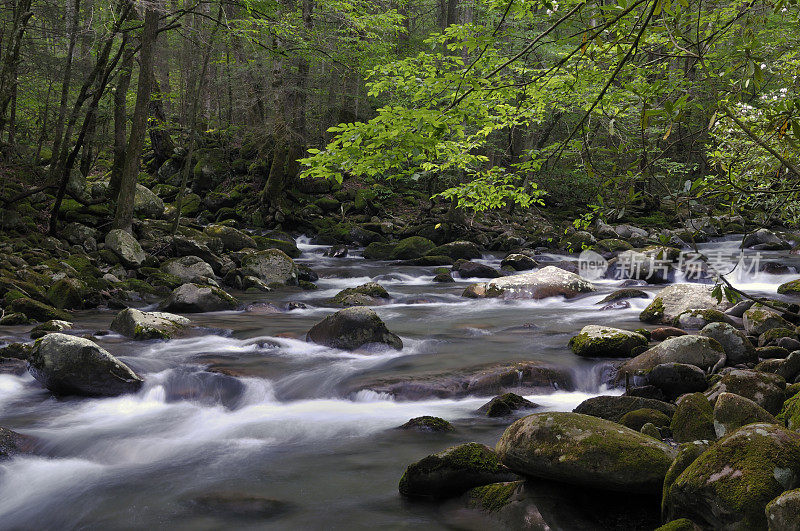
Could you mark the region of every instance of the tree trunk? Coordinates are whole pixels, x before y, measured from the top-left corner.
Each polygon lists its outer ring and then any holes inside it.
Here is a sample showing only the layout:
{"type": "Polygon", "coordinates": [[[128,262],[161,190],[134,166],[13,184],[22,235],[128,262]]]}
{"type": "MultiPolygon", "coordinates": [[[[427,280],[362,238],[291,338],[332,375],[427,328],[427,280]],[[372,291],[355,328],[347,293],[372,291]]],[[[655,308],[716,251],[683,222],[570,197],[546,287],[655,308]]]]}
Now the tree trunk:
{"type": "Polygon", "coordinates": [[[124,47],[123,58],[114,95],[114,138],[113,157],[108,198],[115,201],[119,193],[125,157],[127,133],[127,95],[131,80],[134,51],[128,40],[127,32],[123,37],[122,47],[124,47]]]}
{"type": "MultiPolygon", "coordinates": [[[[9,39],[5,47],[5,52],[0,69],[0,133],[4,130],[6,123],[6,114],[9,104],[14,103],[11,111],[15,113],[17,90],[17,71],[20,60],[21,46],[27,24],[33,14],[30,10],[32,0],[17,0],[13,2],[12,13],[12,22],[9,39]]],[[[9,142],[13,144],[13,133],[9,133],[9,142]]],[[[11,116],[12,130],[15,116],[11,116]]]]}
{"type": "Polygon", "coordinates": [[[145,18],[141,41],[139,78],[137,92],[137,96],[132,123],[131,131],[126,152],[113,226],[116,229],[131,231],[135,191],[140,164],[140,159],[147,127],[147,114],[152,86],[153,60],[153,46],[157,36],[158,23],[159,15],[153,8],[148,8],[145,13],[145,18]]]}

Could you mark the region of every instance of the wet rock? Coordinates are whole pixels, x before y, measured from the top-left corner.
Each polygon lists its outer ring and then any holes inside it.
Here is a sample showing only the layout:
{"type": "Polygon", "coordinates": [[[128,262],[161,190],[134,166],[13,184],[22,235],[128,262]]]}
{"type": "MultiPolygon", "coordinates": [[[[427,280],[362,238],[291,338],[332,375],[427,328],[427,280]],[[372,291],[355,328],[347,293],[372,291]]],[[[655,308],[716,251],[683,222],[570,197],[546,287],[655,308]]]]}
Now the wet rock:
{"type": "Polygon", "coordinates": [[[331,247],[326,251],[325,250],[324,256],[336,258],[342,258],[348,256],[348,250],[347,246],[342,244],[338,244],[331,247]]]}
{"type": "Polygon", "coordinates": [[[402,340],[396,335],[389,331],[384,323],[373,310],[363,307],[351,307],[334,313],[312,327],[307,334],[306,340],[329,347],[347,350],[354,350],[364,345],[375,343],[385,344],[397,350],[402,349],[402,340]]]}
{"type": "Polygon", "coordinates": [[[68,321],[56,320],[51,320],[35,326],[31,331],[30,336],[33,339],[37,339],[51,332],[60,332],[68,330],[73,327],[73,323],[68,321]]]}
{"type": "Polygon", "coordinates": [[[431,455],[408,466],[399,483],[399,492],[405,496],[416,497],[445,498],[459,495],[472,488],[493,483],[516,480],[517,476],[502,464],[496,453],[487,446],[476,443],[469,443],[450,448],[440,453],[431,455]]]}
{"type": "Polygon", "coordinates": [[[715,430],[718,437],[722,437],[745,425],[761,422],[762,423],[779,424],[780,422],[775,417],[753,401],[738,395],[730,393],[721,393],[717,398],[713,413],[715,430]]]}
{"type": "Polygon", "coordinates": [[[713,403],[721,393],[728,392],[742,396],[753,401],[772,414],[777,414],[780,410],[784,400],[786,383],[784,379],[779,375],[750,370],[733,369],[723,375],[705,394],[713,403]]]}
{"type": "Polygon", "coordinates": [[[29,372],[45,387],[56,394],[69,394],[89,396],[114,396],[138,391],[144,382],[129,367],[90,340],[58,333],[51,333],[37,340],[29,358],[29,372]]]}
{"type": "Polygon", "coordinates": [[[451,432],[456,430],[448,421],[438,417],[428,416],[423,416],[410,419],[409,421],[397,428],[398,429],[425,432],[451,432]]]}
{"type": "Polygon", "coordinates": [[[169,260],[161,265],[162,271],[179,279],[181,283],[194,283],[205,284],[214,279],[215,275],[211,266],[199,257],[195,256],[187,256],[169,260]]]}
{"type": "Polygon", "coordinates": [[[213,286],[186,283],[175,289],[161,305],[162,309],[173,312],[191,313],[233,310],[239,306],[239,301],[221,289],[213,286]]]}
{"type": "Polygon", "coordinates": [[[499,297],[507,299],[540,299],[555,296],[563,296],[569,299],[580,294],[596,291],[594,285],[578,275],[554,266],[548,266],[529,273],[508,276],[491,281],[478,288],[470,290],[471,296],[465,292],[464,296],[493,297],[499,297]]]}
{"type": "Polygon", "coordinates": [[[683,312],[676,318],[674,322],[675,326],[685,330],[700,330],[710,323],[723,322],[727,322],[728,319],[724,313],[718,310],[708,309],[691,309],[683,312]]]}
{"type": "Polygon", "coordinates": [[[453,271],[458,271],[460,278],[498,278],[502,276],[498,271],[491,267],[483,264],[469,261],[458,261],[453,267],[453,271]]]}
{"type": "Polygon", "coordinates": [[[332,303],[344,306],[367,306],[385,303],[391,298],[386,289],[376,282],[369,282],[353,288],[347,288],[341,291],[331,299],[332,303]]]}
{"type": "Polygon", "coordinates": [[[461,259],[470,260],[482,257],[482,253],[479,247],[474,243],[466,241],[454,241],[436,247],[427,252],[426,255],[437,256],[446,256],[456,260],[461,259]]]}
{"type": "Polygon", "coordinates": [[[6,358],[24,360],[28,359],[32,350],[33,346],[32,344],[24,343],[11,343],[0,347],[0,358],[6,358]]]}
{"type": "Polygon", "coordinates": [[[647,298],[649,297],[647,293],[641,290],[633,288],[623,288],[615,291],[605,297],[596,304],[605,304],[617,301],[634,298],[647,298]]]}
{"type": "Polygon", "coordinates": [[[107,249],[111,250],[120,260],[126,267],[137,268],[141,266],[145,259],[146,255],[138,241],[129,233],[120,229],[114,229],[107,234],[104,241],[107,249]]]}
{"type": "Polygon", "coordinates": [[[437,246],[432,241],[421,236],[414,236],[404,239],[397,243],[392,249],[388,256],[389,259],[396,260],[407,260],[419,258],[431,253],[429,252],[437,246]]]}
{"type": "Polygon", "coordinates": [[[47,291],[47,297],[54,307],[61,309],[82,309],[87,296],[87,287],[85,283],[77,279],[66,277],[55,282],[47,291]]]}
{"type": "Polygon", "coordinates": [[[33,438],[18,433],[0,426],[0,460],[4,460],[21,453],[28,453],[32,448],[35,442],[33,438]]]}
{"type": "Polygon", "coordinates": [[[293,510],[294,506],[289,502],[243,493],[218,493],[204,495],[193,498],[187,503],[193,510],[219,518],[239,520],[239,519],[260,521],[277,517],[293,510]]]}
{"type": "Polygon", "coordinates": [[[784,359],[789,356],[790,352],[786,349],[777,345],[775,346],[757,347],[755,350],[757,358],[763,359],[767,361],[774,359],[784,359]]]}
{"type": "Polygon", "coordinates": [[[792,339],[796,341],[798,336],[797,335],[794,328],[772,328],[762,333],[759,337],[758,346],[761,347],[775,345],[779,339],[788,338],[792,339]]]}
{"type": "Polygon", "coordinates": [[[13,326],[29,324],[33,321],[20,312],[11,312],[3,315],[0,319],[0,326],[13,326]]]}
{"type": "Polygon", "coordinates": [[[760,304],[755,304],[743,314],[743,321],[745,332],[749,335],[759,336],[764,333],[772,329],[781,328],[790,328],[793,326],[781,316],[781,314],[760,304]]]}
{"type": "Polygon", "coordinates": [[[212,238],[217,238],[222,241],[225,250],[230,251],[239,251],[246,248],[258,248],[258,245],[253,237],[233,227],[222,224],[210,224],[203,229],[204,234],[212,238]]]}
{"type": "Polygon", "coordinates": [[[677,408],[672,418],[670,426],[675,442],[689,442],[699,440],[716,440],[716,434],[713,421],[713,407],[704,394],[700,393],[694,393],[681,396],[676,404],[677,408]]]}
{"type": "Polygon", "coordinates": [[[791,430],[796,431],[800,431],[800,393],[795,393],[784,402],[779,413],[776,417],[780,422],[791,430]]]}
{"type": "Polygon", "coordinates": [[[800,279],[796,279],[779,285],[777,289],[777,293],[781,294],[794,295],[800,295],[800,279]]]}
{"type": "Polygon", "coordinates": [[[539,264],[532,258],[526,255],[517,253],[511,253],[504,258],[501,262],[501,268],[516,271],[526,271],[538,268],[539,264]]]}
{"type": "Polygon", "coordinates": [[[784,531],[800,529],[800,489],[794,489],[785,492],[767,504],[765,512],[767,517],[768,527],[769,531],[784,531]]]}
{"type": "Polygon", "coordinates": [[[455,282],[449,272],[442,272],[436,274],[433,279],[433,282],[440,283],[451,283],[455,282]]]}
{"type": "Polygon", "coordinates": [[[794,351],[788,355],[785,359],[775,359],[763,361],[754,367],[757,371],[779,375],[787,381],[793,381],[800,372],[800,351],[794,351]]]}
{"type": "Polygon", "coordinates": [[[642,322],[672,324],[675,318],[685,311],[695,309],[709,309],[724,311],[733,305],[724,299],[718,302],[712,294],[713,287],[701,284],[675,284],[662,289],[647,308],[641,312],[639,317],[642,322]]]}
{"type": "Polygon", "coordinates": [[[524,409],[532,409],[539,406],[521,396],[514,393],[507,393],[502,395],[495,397],[486,404],[480,407],[476,413],[490,417],[499,417],[511,415],[516,411],[524,409]]]}
{"type": "Polygon", "coordinates": [[[58,320],[69,321],[71,317],[68,313],[27,297],[22,296],[14,299],[9,306],[12,312],[20,313],[30,319],[40,322],[44,322],[52,320],[58,320]]]}
{"type": "Polygon", "coordinates": [[[693,365],[707,372],[725,360],[725,353],[720,344],[711,338],[695,335],[688,335],[670,338],[632,359],[625,362],[619,367],[619,375],[627,374],[634,375],[647,372],[659,365],[666,363],[677,363],[693,365]]]}
{"type": "Polygon", "coordinates": [[[787,243],[782,240],[770,230],[763,228],[745,236],[742,243],[742,248],[750,248],[756,250],[775,250],[788,249],[789,247],[787,243]]]}
{"type": "MultiPolygon", "coordinates": [[[[646,424],[650,424],[656,428],[668,428],[671,420],[669,416],[662,412],[654,409],[646,408],[641,408],[627,413],[620,418],[619,423],[635,431],[641,431],[646,424]]],[[[660,435],[656,438],[660,439],[660,435]]]]}
{"type": "Polygon", "coordinates": [[[727,357],[726,363],[731,366],[746,363],[752,363],[758,360],[755,349],[753,345],[745,334],[728,323],[717,322],[706,325],[699,333],[700,335],[714,339],[721,344],[727,357]]]}
{"type": "Polygon", "coordinates": [[[596,488],[632,492],[658,492],[674,456],[670,447],[652,438],[610,421],[576,413],[549,412],[530,415],[517,421],[507,428],[497,445],[497,451],[503,463],[512,470],[523,475],[596,488]]]}
{"type": "Polygon", "coordinates": [[[767,527],[765,508],[768,503],[784,491],[796,488],[800,482],[800,435],[775,425],[761,423],[747,425],[733,432],[713,445],[682,472],[665,493],[664,502],[667,518],[671,519],[685,517],[714,528],[743,529],[763,529],[767,527]]]}
{"type": "Polygon", "coordinates": [[[669,400],[673,400],[682,394],[705,391],[708,387],[708,383],[706,379],[705,374],[699,367],[692,365],[671,362],[655,366],[647,375],[647,383],[660,389],[669,400]]]}
{"type": "Polygon", "coordinates": [[[660,327],[651,331],[651,339],[654,341],[662,341],[671,337],[683,336],[688,334],[686,331],[679,328],[673,327],[660,327]]]}
{"type": "Polygon", "coordinates": [[[638,333],[620,329],[595,325],[587,325],[581,329],[579,334],[570,339],[569,346],[575,354],[584,357],[630,357],[632,352],[638,348],[647,346],[648,342],[644,336],[638,333]]]}
{"type": "Polygon", "coordinates": [[[298,276],[299,272],[297,266],[291,258],[283,252],[277,249],[271,249],[248,254],[242,259],[241,265],[241,269],[244,275],[251,275],[256,277],[268,284],[276,283],[290,285],[296,285],[298,282],[298,276]]]}
{"type": "Polygon", "coordinates": [[[674,413],[676,409],[675,405],[657,400],[634,396],[616,396],[607,395],[590,398],[584,401],[576,407],[572,412],[596,417],[615,422],[619,422],[626,413],[641,409],[653,409],[671,417],[674,413]]]}
{"type": "Polygon", "coordinates": [[[686,468],[687,468],[714,443],[707,440],[696,440],[689,442],[683,443],[679,445],[677,455],[666,474],[662,491],[662,507],[661,509],[662,515],[667,512],[664,506],[665,496],[674,482],[686,468]]]}
{"type": "Polygon", "coordinates": [[[144,312],[131,308],[118,312],[111,324],[110,329],[126,337],[138,340],[157,339],[170,339],[176,337],[192,323],[189,319],[178,315],[161,312],[144,312]]]}

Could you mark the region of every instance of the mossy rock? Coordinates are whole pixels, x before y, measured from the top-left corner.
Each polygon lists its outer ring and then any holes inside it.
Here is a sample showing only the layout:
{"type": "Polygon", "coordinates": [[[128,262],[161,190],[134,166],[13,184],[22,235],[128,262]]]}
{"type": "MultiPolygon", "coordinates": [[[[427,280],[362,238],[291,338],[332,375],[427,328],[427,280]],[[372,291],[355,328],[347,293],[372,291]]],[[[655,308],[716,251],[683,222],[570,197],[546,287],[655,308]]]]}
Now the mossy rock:
{"type": "Polygon", "coordinates": [[[405,265],[420,266],[440,266],[451,265],[454,263],[453,259],[447,256],[437,255],[427,255],[419,258],[408,260],[401,262],[405,265]]]}
{"type": "Polygon", "coordinates": [[[796,295],[800,295],[800,279],[796,279],[779,285],[777,289],[777,293],[782,294],[796,295]]]}
{"type": "Polygon", "coordinates": [[[366,247],[363,253],[364,259],[379,260],[388,260],[392,254],[395,248],[395,244],[377,242],[373,242],[366,247]]]}
{"type": "Polygon", "coordinates": [[[651,409],[659,411],[670,417],[674,414],[676,408],[673,404],[654,399],[635,396],[623,396],[605,395],[591,398],[584,401],[576,407],[573,412],[588,415],[616,422],[620,422],[624,415],[630,412],[640,409],[651,409]]]}
{"type": "Polygon", "coordinates": [[[505,394],[495,397],[486,404],[480,407],[476,412],[489,417],[499,417],[511,415],[516,411],[524,409],[532,409],[539,406],[521,396],[514,393],[505,393],[505,394]]]}
{"type": "Polygon", "coordinates": [[[291,242],[280,239],[273,238],[262,236],[253,236],[254,239],[259,250],[273,249],[279,249],[292,258],[296,258],[300,256],[301,252],[294,241],[291,242]]]}
{"type": "Polygon", "coordinates": [[[697,440],[685,443],[679,445],[677,455],[666,474],[662,490],[662,500],[661,511],[663,516],[666,511],[664,504],[667,492],[674,482],[686,468],[690,465],[711,446],[712,443],[706,440],[697,440]]]}
{"type": "Polygon", "coordinates": [[[478,245],[472,242],[464,241],[455,241],[435,247],[425,254],[432,256],[444,256],[449,257],[455,260],[459,259],[470,260],[482,257],[482,253],[478,245]]]}
{"type": "Polygon", "coordinates": [[[779,375],[752,370],[733,369],[725,374],[705,393],[709,400],[715,402],[717,397],[724,392],[730,392],[752,400],[772,414],[777,414],[780,410],[785,398],[785,391],[786,383],[784,378],[779,375]]]}
{"type": "Polygon", "coordinates": [[[466,493],[468,507],[479,509],[483,511],[491,513],[499,511],[505,507],[512,501],[512,497],[519,492],[524,483],[523,481],[495,483],[474,488],[466,493]]]}
{"type": "Polygon", "coordinates": [[[649,306],[640,313],[639,319],[644,322],[651,323],[670,324],[682,313],[687,310],[698,309],[711,309],[724,311],[733,305],[725,300],[718,301],[712,293],[713,287],[700,284],[673,284],[661,290],[655,297],[649,306]]]}
{"type": "Polygon", "coordinates": [[[495,452],[487,446],[476,443],[467,443],[427,457],[408,466],[399,483],[399,492],[405,496],[414,497],[445,498],[455,496],[475,487],[495,483],[515,480],[517,477],[503,465],[495,452]]]}
{"type": "Polygon", "coordinates": [[[669,427],[671,420],[669,416],[662,412],[657,410],[646,408],[642,408],[626,413],[619,421],[619,423],[633,430],[640,431],[645,424],[649,423],[658,428],[664,428],[669,427]]]}
{"type": "Polygon", "coordinates": [[[21,313],[30,319],[42,322],[53,320],[59,320],[68,321],[72,318],[68,313],[43,303],[39,302],[27,297],[22,296],[12,300],[9,306],[13,312],[21,313]]]}
{"type": "Polygon", "coordinates": [[[382,302],[379,299],[388,300],[390,296],[384,287],[375,282],[369,282],[353,288],[347,288],[341,291],[330,300],[331,303],[346,306],[366,306],[382,302]]]}
{"type": "Polygon", "coordinates": [[[765,510],[767,504],[784,491],[797,488],[800,481],[800,435],[777,425],[758,423],[742,427],[714,444],[681,473],[667,491],[664,498],[666,517],[670,519],[686,517],[712,528],[745,529],[765,529],[767,525],[765,510]]]}
{"type": "Polygon", "coordinates": [[[786,337],[797,340],[798,336],[794,328],[772,328],[762,333],[759,337],[759,347],[771,346],[780,339],[786,337]]]}
{"type": "Polygon", "coordinates": [[[617,252],[629,250],[633,250],[633,246],[629,243],[619,239],[612,238],[596,241],[595,248],[608,252],[617,252]]]}
{"type": "Polygon", "coordinates": [[[781,422],[753,401],[735,394],[729,393],[721,393],[717,399],[714,408],[714,424],[717,436],[722,437],[745,425],[761,422],[762,423],[778,424],[781,422]]]}
{"type": "Polygon", "coordinates": [[[791,530],[795,530],[800,529],[800,489],[793,489],[783,493],[768,504],[765,510],[770,530],[774,531],[791,530]]]}
{"type": "Polygon", "coordinates": [[[455,431],[455,428],[447,421],[439,417],[427,416],[422,416],[411,419],[396,429],[426,432],[450,432],[455,431]]]}
{"type": "Polygon", "coordinates": [[[672,325],[685,330],[700,330],[710,323],[719,322],[726,322],[726,317],[721,311],[712,309],[689,309],[678,315],[673,321],[672,325]]]}
{"type": "Polygon", "coordinates": [[[646,347],[648,343],[647,338],[635,332],[614,328],[595,325],[589,325],[582,328],[579,334],[570,339],[569,346],[576,355],[584,357],[630,357],[632,352],[638,347],[646,347]]]}
{"type": "Polygon", "coordinates": [[[63,309],[79,309],[83,307],[87,292],[87,288],[85,284],[79,280],[66,277],[56,282],[47,290],[47,298],[56,308],[63,309]]]}
{"type": "Polygon", "coordinates": [[[788,429],[795,431],[800,431],[800,394],[796,394],[786,400],[782,406],[781,410],[777,416],[777,419],[783,423],[788,429]]]}
{"type": "Polygon", "coordinates": [[[407,260],[419,258],[426,255],[437,246],[429,239],[419,236],[414,236],[404,239],[397,243],[388,258],[395,260],[407,260]]]}
{"type": "Polygon", "coordinates": [[[605,297],[597,303],[598,305],[602,304],[606,304],[620,300],[635,298],[648,298],[649,296],[646,291],[634,288],[624,288],[615,291],[605,297]]]}
{"type": "Polygon", "coordinates": [[[703,393],[690,393],[682,396],[677,403],[677,408],[671,420],[670,426],[675,442],[689,442],[699,440],[716,440],[716,432],[714,427],[713,406],[703,393]]]}
{"type": "Polygon", "coordinates": [[[656,531],[702,531],[702,528],[700,527],[691,520],[684,518],[673,520],[657,528],[656,531]]]}
{"type": "Polygon", "coordinates": [[[329,197],[322,197],[313,203],[326,212],[334,212],[339,210],[341,205],[340,201],[336,199],[329,197]]]}
{"type": "MultiPolygon", "coordinates": [[[[783,318],[781,314],[774,310],[757,303],[744,313],[743,318],[743,322],[746,333],[750,335],[760,335],[771,329],[778,328],[792,328],[791,324],[783,318]]],[[[779,302],[774,305],[779,306],[779,302]]],[[[770,301],[774,303],[777,301],[770,301]]]]}

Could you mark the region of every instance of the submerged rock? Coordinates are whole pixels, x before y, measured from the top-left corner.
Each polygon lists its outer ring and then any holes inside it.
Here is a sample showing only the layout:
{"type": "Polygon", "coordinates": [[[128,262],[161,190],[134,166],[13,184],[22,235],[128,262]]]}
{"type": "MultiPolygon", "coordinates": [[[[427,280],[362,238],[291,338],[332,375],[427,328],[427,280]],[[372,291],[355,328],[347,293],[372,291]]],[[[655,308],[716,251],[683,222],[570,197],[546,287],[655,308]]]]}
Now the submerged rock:
{"type": "Polygon", "coordinates": [[[285,514],[293,509],[293,505],[289,502],[243,493],[218,493],[204,495],[193,498],[187,503],[195,510],[221,518],[231,519],[262,520],[273,518],[285,514]]]}
{"type": "Polygon", "coordinates": [[[233,310],[239,306],[239,301],[218,287],[188,283],[175,289],[161,305],[161,309],[177,312],[191,313],[233,310]]]}
{"type": "Polygon", "coordinates": [[[524,475],[602,489],[633,492],[659,492],[666,473],[675,455],[670,447],[650,437],[610,421],[590,416],[573,413],[548,412],[530,415],[517,421],[507,428],[497,445],[497,451],[503,463],[512,470],[524,475]]]}
{"type": "Polygon", "coordinates": [[[555,266],[548,266],[541,269],[528,273],[513,275],[493,280],[485,284],[480,284],[473,288],[468,288],[463,296],[490,297],[499,297],[507,299],[540,299],[555,296],[574,297],[582,293],[592,292],[596,289],[592,283],[576,274],[568,272],[555,266]]]}
{"type": "Polygon", "coordinates": [[[584,357],[630,357],[632,352],[638,348],[645,347],[648,343],[647,338],[638,333],[620,329],[595,325],[589,325],[583,327],[578,335],[570,339],[569,346],[575,354],[584,357]]]}
{"type": "Polygon", "coordinates": [[[129,367],[90,340],[58,333],[51,333],[36,341],[29,359],[29,371],[43,386],[57,394],[71,394],[89,396],[114,396],[138,391],[144,382],[129,367]]]}
{"type": "Polygon", "coordinates": [[[130,338],[139,340],[154,339],[172,339],[192,323],[188,318],[170,313],[160,312],[144,312],[132,308],[128,308],[118,313],[110,325],[110,329],[130,338]]]}
{"type": "Polygon", "coordinates": [[[517,476],[502,464],[496,453],[487,446],[476,443],[467,443],[427,457],[408,466],[399,483],[400,494],[411,497],[445,498],[459,495],[472,488],[493,483],[516,480],[517,476]]]}
{"type": "Polygon", "coordinates": [[[661,290],[647,308],[641,312],[639,317],[641,321],[651,323],[673,324],[674,320],[682,313],[688,310],[708,309],[724,311],[733,305],[724,298],[719,302],[712,293],[713,287],[701,284],[673,284],[661,290]]]}
{"type": "Polygon", "coordinates": [[[0,461],[9,458],[17,454],[29,452],[34,443],[33,438],[23,435],[0,426],[0,461]]]}
{"type": "Polygon", "coordinates": [[[325,346],[346,350],[354,350],[366,344],[378,343],[387,345],[397,350],[402,349],[403,343],[399,337],[388,330],[385,324],[375,312],[369,308],[363,307],[350,307],[334,313],[312,327],[307,334],[306,340],[325,346]]]}

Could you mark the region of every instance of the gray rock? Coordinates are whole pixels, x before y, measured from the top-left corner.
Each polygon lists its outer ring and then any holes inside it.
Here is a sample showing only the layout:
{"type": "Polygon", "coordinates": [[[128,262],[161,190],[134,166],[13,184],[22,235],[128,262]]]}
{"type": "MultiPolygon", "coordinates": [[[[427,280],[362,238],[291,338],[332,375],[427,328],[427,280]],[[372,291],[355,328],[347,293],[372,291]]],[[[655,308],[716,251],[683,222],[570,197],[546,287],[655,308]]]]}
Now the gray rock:
{"type": "Polygon", "coordinates": [[[670,417],[674,414],[676,408],[673,404],[654,399],[635,396],[621,396],[605,395],[587,399],[577,406],[572,412],[592,416],[615,422],[619,422],[625,415],[633,411],[644,409],[650,409],[661,412],[670,417]]]}
{"type": "Polygon", "coordinates": [[[648,343],[647,338],[638,333],[620,329],[595,325],[587,325],[582,328],[579,334],[570,339],[569,345],[575,354],[584,357],[630,357],[633,350],[642,347],[646,347],[648,343]]]}
{"type": "Polygon", "coordinates": [[[639,317],[641,321],[652,323],[671,324],[682,312],[693,309],[712,309],[722,311],[727,310],[732,304],[723,298],[719,303],[712,293],[713,287],[701,284],[673,284],[661,290],[646,309],[642,311],[639,317]]]}
{"type": "Polygon", "coordinates": [[[753,401],[741,396],[731,393],[721,393],[717,398],[713,414],[715,430],[718,438],[730,433],[743,426],[754,423],[758,423],[781,424],[775,417],[753,401]]]}
{"type": "Polygon", "coordinates": [[[755,348],[748,338],[744,333],[727,323],[716,322],[706,325],[699,333],[700,335],[714,339],[721,344],[727,357],[727,364],[731,366],[746,363],[752,363],[758,360],[755,348]]]}
{"type": "Polygon", "coordinates": [[[793,328],[793,326],[781,316],[781,314],[760,304],[755,304],[743,314],[743,320],[745,332],[750,335],[760,335],[772,329],[779,328],[793,328]]]}
{"type": "Polygon", "coordinates": [[[663,392],[668,399],[673,400],[679,396],[686,393],[700,392],[704,391],[709,387],[704,372],[697,366],[674,362],[672,363],[666,363],[655,366],[647,375],[647,380],[648,384],[658,388],[663,392]]]}
{"type": "Polygon", "coordinates": [[[174,290],[166,300],[162,302],[161,308],[168,311],[188,313],[207,312],[236,309],[239,305],[239,301],[221,289],[216,287],[188,283],[182,285],[174,290]]]}
{"type": "Polygon", "coordinates": [[[137,183],[134,198],[134,214],[140,217],[159,219],[163,217],[165,210],[165,206],[163,201],[160,197],[144,186],[137,183]]]}
{"type": "Polygon", "coordinates": [[[766,505],[766,514],[769,531],[796,531],[800,529],[800,489],[795,489],[784,492],[766,505]]]}
{"type": "Polygon", "coordinates": [[[178,278],[184,283],[190,283],[207,284],[215,278],[214,271],[210,265],[199,257],[195,256],[186,256],[178,258],[172,259],[162,264],[161,269],[165,272],[178,278]]]}
{"type": "Polygon", "coordinates": [[[246,248],[257,249],[257,244],[254,238],[239,230],[229,226],[221,224],[212,224],[204,227],[204,234],[212,238],[219,238],[222,242],[226,251],[239,251],[246,248]]]}
{"type": "Polygon", "coordinates": [[[244,274],[254,276],[269,284],[276,283],[290,285],[296,285],[298,282],[298,268],[292,259],[283,252],[277,249],[270,249],[247,254],[243,259],[242,257],[241,268],[244,274]]]}
{"type": "Polygon", "coordinates": [[[555,296],[561,296],[571,298],[583,293],[592,292],[596,289],[592,283],[576,274],[568,272],[555,266],[548,266],[532,272],[498,278],[478,287],[474,294],[480,297],[501,297],[507,299],[540,299],[555,296]]]}
{"type": "Polygon", "coordinates": [[[117,314],[111,324],[110,328],[124,336],[137,340],[156,339],[172,339],[192,323],[188,318],[170,313],[160,312],[143,312],[137,309],[127,308],[117,314]]]}
{"type": "Polygon", "coordinates": [[[346,350],[354,350],[366,344],[378,343],[387,345],[397,350],[402,349],[402,340],[387,329],[385,324],[374,311],[366,307],[351,307],[339,311],[327,317],[312,327],[307,334],[307,341],[334,348],[346,350]]]}
{"type": "Polygon", "coordinates": [[[127,267],[136,268],[140,267],[146,256],[139,243],[130,233],[120,229],[114,229],[107,234],[104,241],[107,249],[115,253],[122,263],[127,267]]]}
{"type": "Polygon", "coordinates": [[[715,402],[718,396],[726,391],[750,399],[769,412],[774,415],[779,412],[784,401],[786,384],[785,379],[778,375],[751,370],[744,370],[734,369],[727,372],[705,393],[710,401],[715,402]]]}
{"type": "Polygon", "coordinates": [[[709,371],[725,360],[725,353],[721,345],[715,340],[707,337],[696,335],[683,335],[669,338],[638,356],[622,364],[619,369],[619,375],[629,374],[634,375],[650,371],[658,365],[672,362],[693,365],[705,371],[709,371]]]}

